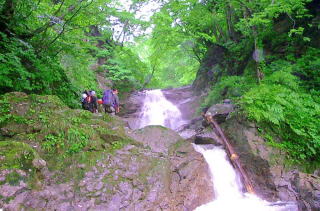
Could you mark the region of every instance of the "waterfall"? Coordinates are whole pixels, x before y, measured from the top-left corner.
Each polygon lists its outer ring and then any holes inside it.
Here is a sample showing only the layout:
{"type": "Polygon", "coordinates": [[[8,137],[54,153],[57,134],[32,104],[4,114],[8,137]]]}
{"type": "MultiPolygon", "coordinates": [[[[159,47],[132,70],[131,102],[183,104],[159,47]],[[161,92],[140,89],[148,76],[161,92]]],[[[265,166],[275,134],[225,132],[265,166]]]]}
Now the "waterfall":
{"type": "Polygon", "coordinates": [[[147,90],[145,94],[146,94],[142,108],[139,129],[148,125],[161,125],[172,129],[176,129],[184,123],[181,117],[181,113],[179,109],[172,103],[166,99],[161,90],[157,89],[158,90],[147,90]]]}
{"type": "Polygon", "coordinates": [[[209,211],[213,210],[218,211],[232,211],[236,210],[255,211],[296,211],[298,210],[295,204],[291,203],[281,203],[283,202],[272,203],[265,201],[252,194],[246,193],[247,194],[242,193],[242,185],[239,177],[231,164],[227,158],[226,152],[221,148],[217,147],[213,147],[210,149],[206,149],[206,146],[194,145],[194,147],[198,152],[202,153],[209,166],[211,174],[213,185],[214,183],[215,200],[207,204],[201,206],[196,209],[196,211],[209,211]]]}
{"type": "MultiPolygon", "coordinates": [[[[236,210],[255,211],[296,211],[298,210],[295,204],[291,203],[285,203],[281,202],[271,203],[263,200],[252,194],[242,193],[242,184],[239,176],[227,158],[226,152],[222,148],[210,146],[211,147],[205,146],[194,145],[195,150],[202,153],[210,169],[212,181],[214,187],[215,197],[212,202],[209,203],[196,208],[196,211],[232,211],[236,210]]],[[[166,99],[161,90],[149,90],[151,91],[146,91],[140,119],[140,128],[150,125],[161,125],[172,129],[176,129],[180,126],[185,123],[182,119],[180,110],[172,103],[166,99]]]]}

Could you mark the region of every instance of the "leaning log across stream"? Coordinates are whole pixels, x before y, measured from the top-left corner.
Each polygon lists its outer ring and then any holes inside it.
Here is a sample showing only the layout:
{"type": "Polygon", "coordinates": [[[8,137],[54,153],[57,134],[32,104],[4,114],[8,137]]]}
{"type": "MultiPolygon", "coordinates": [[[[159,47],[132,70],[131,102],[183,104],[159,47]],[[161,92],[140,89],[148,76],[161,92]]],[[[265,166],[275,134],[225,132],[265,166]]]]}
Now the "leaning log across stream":
{"type": "Polygon", "coordinates": [[[225,147],[228,155],[230,158],[232,164],[239,172],[241,176],[243,182],[245,186],[247,191],[250,193],[255,193],[253,187],[253,186],[242,166],[239,160],[239,157],[234,150],[232,146],[224,134],[222,130],[218,124],[213,118],[211,114],[207,114],[205,117],[207,122],[219,133],[216,135],[220,136],[225,147]]]}

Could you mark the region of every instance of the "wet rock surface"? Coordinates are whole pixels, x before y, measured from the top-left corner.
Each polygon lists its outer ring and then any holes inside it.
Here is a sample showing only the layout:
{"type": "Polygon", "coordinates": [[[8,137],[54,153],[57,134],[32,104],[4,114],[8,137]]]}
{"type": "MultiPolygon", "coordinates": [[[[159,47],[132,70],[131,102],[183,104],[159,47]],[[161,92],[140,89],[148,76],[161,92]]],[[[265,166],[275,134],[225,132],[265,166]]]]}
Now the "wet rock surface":
{"type": "Polygon", "coordinates": [[[185,86],[183,87],[171,89],[167,89],[163,90],[163,93],[166,98],[171,102],[178,107],[182,114],[182,118],[186,120],[190,120],[194,118],[198,108],[200,107],[201,100],[205,96],[198,94],[196,95],[193,91],[192,86],[185,86]]]}
{"type": "Polygon", "coordinates": [[[134,92],[136,93],[132,93],[125,101],[125,105],[124,103],[123,108],[121,111],[119,115],[127,121],[128,123],[129,128],[133,129],[137,129],[138,128],[140,123],[139,120],[141,109],[143,105],[143,101],[145,97],[145,96],[144,92],[134,92]]]}
{"type": "Polygon", "coordinates": [[[225,121],[229,116],[229,114],[235,111],[235,106],[232,104],[226,103],[222,103],[224,104],[216,104],[212,106],[209,108],[208,109],[205,115],[207,116],[208,115],[212,116],[218,123],[221,123],[225,121]]]}
{"type": "Polygon", "coordinates": [[[158,152],[167,154],[170,146],[175,143],[182,139],[179,135],[179,134],[174,131],[164,127],[160,126],[148,126],[141,129],[133,131],[134,132],[127,134],[139,142],[144,144],[145,146],[149,146],[153,152],[158,152]]]}
{"type": "MultiPolygon", "coordinates": [[[[165,156],[161,153],[153,152],[148,149],[132,145],[128,145],[121,149],[116,151],[114,155],[107,155],[97,161],[95,166],[91,169],[87,171],[82,179],[60,184],[43,185],[39,190],[32,190],[22,181],[17,184],[4,184],[0,186],[1,195],[0,206],[7,210],[21,210],[22,207],[29,209],[62,210],[177,210],[192,210],[202,204],[209,202],[213,195],[213,189],[210,185],[210,177],[208,177],[208,167],[201,155],[195,151],[191,145],[185,142],[181,142],[177,145],[172,145],[169,156],[165,156]]],[[[11,172],[1,171],[1,179],[11,172]]],[[[25,175],[29,172],[20,171],[20,175],[25,175]]]]}

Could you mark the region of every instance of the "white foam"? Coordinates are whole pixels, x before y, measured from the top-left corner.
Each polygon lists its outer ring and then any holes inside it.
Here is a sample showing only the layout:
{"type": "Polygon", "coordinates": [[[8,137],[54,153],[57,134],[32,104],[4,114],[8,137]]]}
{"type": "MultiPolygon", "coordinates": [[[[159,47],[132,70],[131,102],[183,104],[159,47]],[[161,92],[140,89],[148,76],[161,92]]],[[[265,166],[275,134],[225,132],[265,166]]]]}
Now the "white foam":
{"type": "Polygon", "coordinates": [[[176,129],[184,123],[181,117],[181,113],[179,109],[172,103],[166,99],[161,90],[157,89],[158,90],[152,90],[146,91],[146,96],[143,103],[141,115],[140,120],[140,124],[139,129],[148,125],[161,125],[172,129],[176,129]]]}
{"type": "Polygon", "coordinates": [[[239,177],[233,167],[230,163],[227,158],[226,152],[222,149],[218,147],[214,147],[211,149],[206,149],[204,146],[194,145],[194,147],[198,152],[202,153],[209,166],[210,171],[212,180],[214,187],[215,198],[212,202],[203,205],[195,209],[197,211],[232,211],[236,210],[255,211],[282,211],[286,210],[290,211],[297,210],[296,205],[291,203],[285,203],[281,206],[277,206],[267,201],[261,199],[255,195],[246,193],[247,194],[242,194],[242,184],[239,177]]]}

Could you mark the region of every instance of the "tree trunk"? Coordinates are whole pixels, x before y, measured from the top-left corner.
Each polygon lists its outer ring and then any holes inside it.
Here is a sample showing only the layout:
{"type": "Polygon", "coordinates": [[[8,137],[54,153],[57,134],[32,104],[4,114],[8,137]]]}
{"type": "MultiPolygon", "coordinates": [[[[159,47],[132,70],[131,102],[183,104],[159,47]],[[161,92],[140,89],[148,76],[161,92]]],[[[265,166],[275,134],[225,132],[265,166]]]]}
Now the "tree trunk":
{"type": "Polygon", "coordinates": [[[157,65],[153,65],[152,70],[152,72],[149,78],[147,78],[147,79],[143,85],[141,89],[141,90],[145,89],[145,88],[151,81],[156,69],[155,66],[157,65]]]}
{"type": "Polygon", "coordinates": [[[244,170],[239,159],[239,157],[234,150],[232,146],[227,139],[224,134],[222,130],[218,124],[213,118],[211,115],[206,115],[206,119],[217,132],[218,130],[218,134],[221,138],[226,149],[228,155],[232,164],[233,164],[234,168],[236,168],[239,172],[246,189],[248,193],[254,193],[254,189],[252,184],[248,176],[244,170]]]}
{"type": "Polygon", "coordinates": [[[235,40],[235,32],[232,20],[233,16],[233,7],[232,9],[231,5],[229,0],[226,4],[226,16],[227,28],[229,37],[231,40],[235,40]]]}

